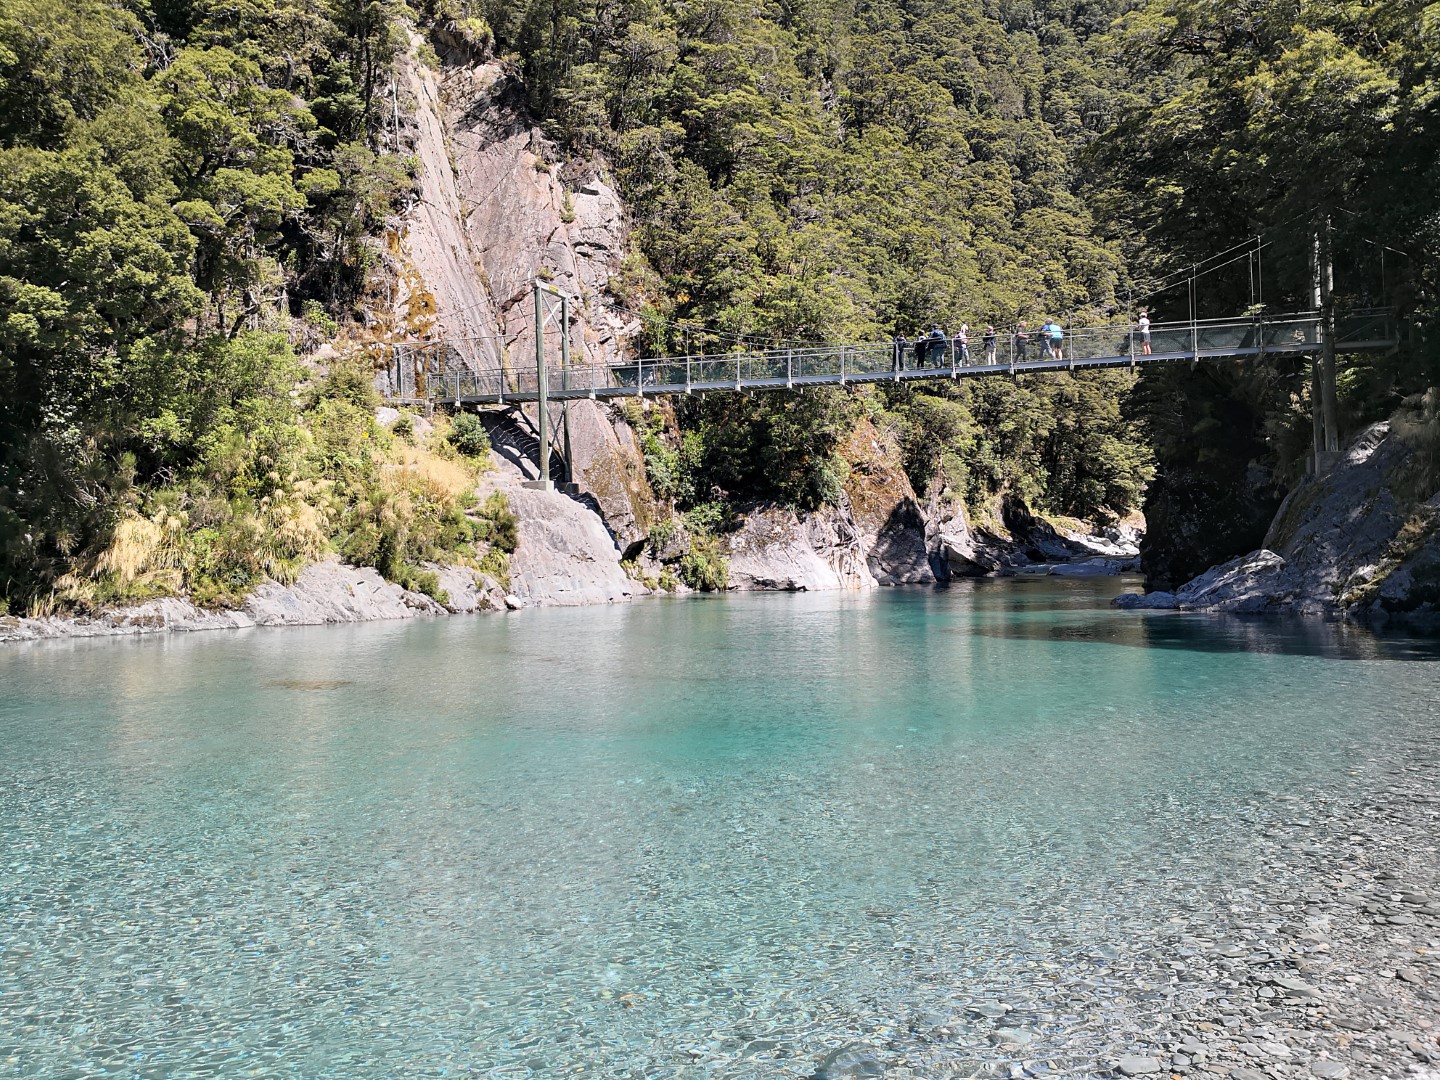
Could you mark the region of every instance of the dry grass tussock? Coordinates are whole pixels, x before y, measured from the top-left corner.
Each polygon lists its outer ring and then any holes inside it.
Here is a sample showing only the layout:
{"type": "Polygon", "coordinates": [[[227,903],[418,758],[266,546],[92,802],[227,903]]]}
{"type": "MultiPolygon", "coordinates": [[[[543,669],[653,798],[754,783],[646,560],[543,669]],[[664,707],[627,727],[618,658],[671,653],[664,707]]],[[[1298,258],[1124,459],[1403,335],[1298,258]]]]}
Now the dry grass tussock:
{"type": "Polygon", "coordinates": [[[424,447],[411,446],[396,440],[390,451],[389,460],[392,467],[418,480],[446,499],[458,499],[475,490],[479,472],[474,465],[458,458],[442,456],[424,447]]]}
{"type": "Polygon", "coordinates": [[[173,594],[180,589],[187,552],[188,520],[186,514],[162,508],[149,519],[133,513],[122,518],[115,527],[110,543],[91,559],[56,582],[57,599],[85,606],[95,606],[116,595],[143,597],[173,594]]]}
{"type": "Polygon", "coordinates": [[[265,541],[257,551],[257,562],[266,575],[282,584],[291,584],[304,566],[322,559],[331,549],[328,537],[328,516],[324,500],[326,484],[301,482],[297,484],[293,497],[274,497],[263,500],[260,510],[261,533],[265,541]]]}

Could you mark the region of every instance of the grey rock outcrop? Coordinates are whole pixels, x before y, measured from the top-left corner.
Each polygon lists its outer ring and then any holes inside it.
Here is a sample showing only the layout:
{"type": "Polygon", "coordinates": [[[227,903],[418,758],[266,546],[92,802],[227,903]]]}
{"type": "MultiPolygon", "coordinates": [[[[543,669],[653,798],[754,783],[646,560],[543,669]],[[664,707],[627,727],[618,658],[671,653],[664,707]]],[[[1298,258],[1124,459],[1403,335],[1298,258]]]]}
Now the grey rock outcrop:
{"type": "Polygon", "coordinates": [[[600,516],[592,508],[558,491],[542,491],[524,487],[516,472],[499,465],[481,489],[504,491],[519,521],[517,550],[510,556],[509,595],[521,606],[572,606],[627,601],[643,589],[628,577],[621,565],[621,554],[600,516]]]}
{"type": "Polygon", "coordinates": [[[871,422],[862,419],[840,450],[850,469],[839,514],[851,522],[870,577],[880,585],[931,584],[948,579],[948,569],[941,547],[938,526],[922,507],[901,464],[900,453],[893,436],[876,428],[871,422]]]}
{"type": "MultiPolygon", "coordinates": [[[[384,580],[374,569],[349,566],[333,559],[306,567],[292,585],[269,582],[258,587],[239,610],[205,610],[179,598],[164,598],[116,608],[95,617],[0,618],[0,642],[69,637],[86,637],[233,629],[258,626],[287,626],[391,620],[443,614],[448,610],[429,597],[384,580]]],[[[467,569],[437,566],[443,587],[452,586],[464,605],[454,610],[484,610],[495,606],[495,600],[477,588],[472,574],[468,588],[476,594],[472,598],[461,586],[467,569]]]]}
{"type": "Polygon", "coordinates": [[[1213,568],[1175,591],[1157,591],[1145,594],[1123,594],[1115,599],[1114,606],[1129,609],[1222,610],[1244,612],[1263,611],[1274,603],[1273,591],[1279,575],[1287,566],[1285,559],[1272,551],[1261,549],[1213,568]]]}
{"type": "MultiPolygon", "coordinates": [[[[403,337],[438,336],[447,340],[446,365],[534,374],[535,346],[530,281],[541,277],[574,297],[567,328],[572,363],[609,366],[622,359],[640,323],[610,298],[608,287],[630,245],[624,206],[606,180],[599,160],[554,165],[562,158],[528,114],[513,72],[502,61],[475,62],[471,48],[453,46],[439,72],[422,63],[417,38],[403,67],[415,113],[409,135],[415,146],[420,197],[405,217],[391,267],[396,284],[392,322],[403,337]]],[[[550,407],[551,431],[569,430],[570,480],[595,501],[611,530],[624,546],[640,541],[657,517],[638,443],[619,409],[586,399],[550,407]]],[[[523,407],[531,430],[538,424],[537,405],[523,407]]],[[[558,347],[552,340],[550,364],[558,364],[558,347]]]]}
{"type": "Polygon", "coordinates": [[[827,510],[801,517],[789,509],[763,505],[746,514],[741,528],[726,538],[730,586],[741,591],[760,590],[806,591],[873,588],[878,583],[870,573],[855,525],[842,510],[827,510]]]}
{"type": "Polygon", "coordinates": [[[445,609],[435,600],[386,581],[375,569],[351,567],[333,559],[306,567],[291,586],[269,583],[259,586],[246,601],[244,612],[256,625],[265,626],[346,623],[411,618],[419,614],[445,614],[445,609]]]}
{"type": "Polygon", "coordinates": [[[1282,504],[1268,532],[1265,547],[1216,566],[1175,591],[1117,598],[1117,606],[1241,612],[1275,612],[1382,619],[1394,616],[1430,618],[1440,606],[1440,493],[1408,508],[1395,489],[1420,474],[1414,449],[1398,436],[1389,421],[1368,426],[1348,444],[1339,462],[1296,487],[1282,504]]]}

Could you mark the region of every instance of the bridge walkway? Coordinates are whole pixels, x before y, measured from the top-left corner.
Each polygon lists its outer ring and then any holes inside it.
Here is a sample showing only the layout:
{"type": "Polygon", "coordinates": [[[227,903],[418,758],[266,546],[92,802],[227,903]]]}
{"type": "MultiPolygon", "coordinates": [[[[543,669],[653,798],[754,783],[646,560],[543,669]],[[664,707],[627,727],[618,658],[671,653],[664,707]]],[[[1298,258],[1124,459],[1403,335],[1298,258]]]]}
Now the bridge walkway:
{"type": "MultiPolygon", "coordinates": [[[[1148,351],[1132,325],[1089,327],[1066,332],[1061,359],[1050,354],[1035,337],[1019,343],[1012,334],[998,338],[993,363],[986,363],[980,334],[972,332],[967,357],[950,341],[923,366],[917,366],[913,343],[902,358],[889,342],[773,349],[680,357],[643,358],[615,366],[594,364],[547,365],[544,393],[551,400],[724,392],[887,381],[897,382],[1105,368],[1129,368],[1164,363],[1235,360],[1268,355],[1319,354],[1322,349],[1320,314],[1313,311],[1275,317],[1152,325],[1148,351]]],[[[416,373],[412,399],[459,405],[508,404],[540,400],[539,369],[518,365],[513,369],[426,371],[416,373]]],[[[1398,343],[1398,330],[1390,311],[1363,311],[1336,316],[1335,349],[1340,352],[1392,348],[1398,343]]],[[[444,355],[438,343],[413,343],[444,355]]]]}

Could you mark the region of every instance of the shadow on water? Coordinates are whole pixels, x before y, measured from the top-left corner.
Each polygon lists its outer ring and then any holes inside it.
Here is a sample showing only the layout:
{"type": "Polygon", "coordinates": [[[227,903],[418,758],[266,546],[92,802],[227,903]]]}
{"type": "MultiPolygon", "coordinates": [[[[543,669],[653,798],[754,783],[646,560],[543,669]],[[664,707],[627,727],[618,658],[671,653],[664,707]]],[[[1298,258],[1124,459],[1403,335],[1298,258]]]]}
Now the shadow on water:
{"type": "Polygon", "coordinates": [[[1007,580],[1001,589],[981,585],[970,590],[980,617],[970,631],[981,636],[1019,640],[1089,643],[1137,648],[1220,653],[1262,653],[1308,656],[1340,660],[1440,660],[1440,635],[1380,631],[1353,624],[1298,617],[1156,611],[1119,611],[1109,608],[1109,600],[1133,580],[1110,578],[1064,580],[1057,578],[1019,584],[1007,580]]]}

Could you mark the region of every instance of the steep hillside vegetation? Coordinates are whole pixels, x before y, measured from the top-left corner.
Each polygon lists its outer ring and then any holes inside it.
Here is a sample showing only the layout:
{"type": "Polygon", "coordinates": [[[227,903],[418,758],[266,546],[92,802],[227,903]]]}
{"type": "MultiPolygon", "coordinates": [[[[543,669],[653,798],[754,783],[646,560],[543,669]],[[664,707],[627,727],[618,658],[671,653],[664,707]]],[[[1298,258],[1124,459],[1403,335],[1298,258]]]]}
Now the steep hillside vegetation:
{"type": "MultiPolygon", "coordinates": [[[[651,352],[721,350],[743,342],[870,340],[968,322],[978,344],[981,326],[1057,318],[1070,325],[1115,317],[1128,279],[1119,249],[1089,212],[1080,155],[1127,108],[1129,79],[1103,36],[1124,5],[979,4],[965,1],[787,5],[714,0],[698,5],[638,4],[615,7],[578,0],[455,5],[441,12],[457,19],[484,17],[499,51],[523,66],[531,102],[555,138],[576,154],[596,147],[612,159],[635,219],[638,252],[626,285],[648,305],[644,348],[651,352]]],[[[702,504],[766,497],[808,508],[834,498],[845,477],[838,449],[859,408],[903,432],[912,481],[923,494],[934,487],[977,505],[1004,489],[1056,512],[1087,516],[1127,512],[1148,477],[1148,456],[1116,406],[1130,379],[1096,375],[862,395],[705,402],[679,412],[687,444],[681,502],[714,517],[702,504]]]]}
{"type": "MultiPolygon", "coordinates": [[[[1272,308],[1305,301],[1309,229],[1329,216],[1346,301],[1396,300],[1423,320],[1434,304],[1436,195],[1435,9],[1397,0],[1341,6],[1261,1],[1234,12],[1184,0],[1082,4],[960,0],[774,3],[565,0],[430,0],[417,11],[377,0],[263,0],[252,4],[15,0],[0,13],[0,595],[13,605],[87,604],[178,587],[220,602],[333,550],[422,586],[421,563],[442,552],[479,557],[493,524],[468,504],[475,466],[441,428],[414,446],[375,427],[366,365],[295,361],[349,325],[382,333],[406,284],[382,283],[378,265],[410,242],[391,231],[424,169],[411,111],[440,94],[424,67],[441,65],[409,20],[453,63],[486,62],[483,94],[507,110],[483,150],[546,174],[529,187],[572,222],[580,196],[609,205],[604,172],[628,207],[631,248],[602,288],[586,281],[586,320],[607,349],[620,348],[619,312],[643,313],[635,346],[647,352],[716,351],[751,343],[877,338],[940,326],[1127,319],[1152,282],[1251,234],[1271,229],[1261,287],[1272,308]]],[[[1161,463],[1150,506],[1179,536],[1227,499],[1237,534],[1175,560],[1174,575],[1254,532],[1296,473],[1308,412],[1301,368],[1145,375],[1139,395],[1122,374],[687,401],[669,429],[644,431],[651,480],[701,541],[758,498],[810,509],[843,497],[856,425],[884,427],[917,494],[985,510],[1002,493],[1055,513],[1102,518],[1130,510],[1161,463]]],[[[1346,365],[1342,388],[1347,423],[1358,425],[1436,380],[1433,358],[1420,340],[1390,359],[1346,365]]],[[[543,255],[556,238],[519,236],[514,217],[500,249],[483,237],[453,269],[475,269],[485,303],[505,311],[482,350],[503,356],[520,315],[483,260],[495,250],[543,255]]],[[[1234,311],[1252,299],[1241,271],[1207,280],[1200,311],[1234,311]]],[[[1176,314],[1174,293],[1151,298],[1161,315],[1176,314]]],[[[465,332],[486,333],[466,303],[465,332]]]]}
{"type": "MultiPolygon", "coordinates": [[[[1263,298],[1270,309],[1295,310],[1311,306],[1311,243],[1328,219],[1338,307],[1395,304],[1406,318],[1410,337],[1394,355],[1340,356],[1339,417],[1346,438],[1440,381],[1440,344],[1433,332],[1440,282],[1440,117],[1436,65],[1440,6],[1399,0],[1345,4],[1254,2],[1235,7],[1180,0],[1155,0],[1127,17],[1117,39],[1128,67],[1156,74],[1175,89],[1129,111],[1098,148],[1094,161],[1110,185],[1098,201],[1102,217],[1132,223],[1128,233],[1148,239],[1133,261],[1158,278],[1264,233],[1264,253],[1202,280],[1201,314],[1232,312],[1263,298]]],[[[1259,547],[1281,498],[1303,473],[1312,440],[1308,366],[1269,359],[1264,364],[1148,373],[1132,412],[1143,421],[1160,469],[1149,495],[1146,570],[1153,584],[1172,588],[1222,559],[1259,547]]],[[[1184,285],[1153,299],[1163,317],[1184,306],[1184,285]]]]}
{"type": "Polygon", "coordinates": [[[288,579],[305,563],[333,550],[402,582],[435,589],[418,564],[489,527],[467,516],[476,465],[440,437],[427,452],[377,430],[369,369],[335,362],[324,378],[298,367],[293,350],[332,335],[356,304],[374,253],[373,235],[410,183],[405,158],[384,151],[390,116],[389,68],[397,43],[394,12],[385,3],[112,4],[101,1],[16,0],[0,11],[0,604],[37,607],[105,602],[183,590],[206,602],[232,603],[265,577],[288,579]]]}

